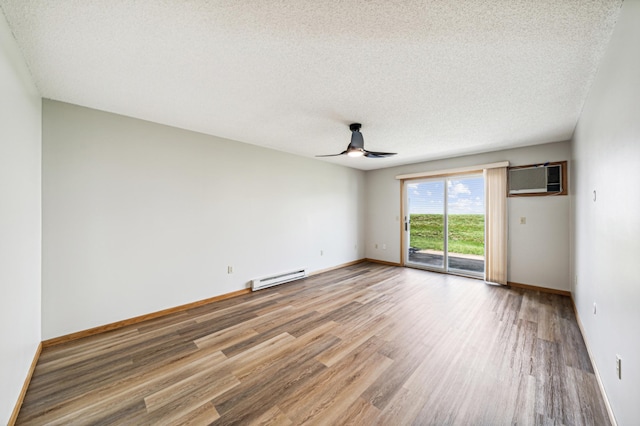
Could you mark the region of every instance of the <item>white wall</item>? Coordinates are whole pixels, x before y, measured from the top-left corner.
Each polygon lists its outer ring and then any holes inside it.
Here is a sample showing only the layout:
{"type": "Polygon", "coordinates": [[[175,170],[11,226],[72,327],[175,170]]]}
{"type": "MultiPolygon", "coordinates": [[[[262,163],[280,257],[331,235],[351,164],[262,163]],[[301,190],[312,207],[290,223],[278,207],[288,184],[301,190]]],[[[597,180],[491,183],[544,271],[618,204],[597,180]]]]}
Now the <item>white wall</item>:
{"type": "MultiPolygon", "coordinates": [[[[570,287],[569,254],[570,223],[569,218],[570,204],[568,196],[514,198],[508,198],[509,231],[509,260],[508,281],[568,291],[570,287]],[[526,225],[520,225],[519,219],[526,216],[526,225]]],[[[570,160],[570,142],[561,142],[433,161],[372,171],[366,173],[366,209],[368,217],[366,225],[366,258],[400,263],[401,250],[400,243],[401,223],[400,219],[401,185],[395,176],[401,174],[448,169],[508,160],[512,166],[570,160]],[[382,251],[383,243],[387,248],[382,251]]]]}
{"type": "Polygon", "coordinates": [[[5,20],[4,16],[0,11],[0,424],[6,424],[14,407],[41,338],[40,317],[41,188],[41,101],[24,61],[5,20]]]}
{"type": "Polygon", "coordinates": [[[620,16],[579,121],[573,140],[574,176],[573,196],[575,269],[577,280],[573,293],[586,338],[612,408],[619,425],[637,425],[640,417],[640,275],[638,271],[640,250],[640,127],[640,0],[627,0],[623,4],[620,16]],[[615,354],[622,356],[622,380],[617,379],[615,367],[615,354]],[[596,316],[592,311],[593,302],[597,303],[596,316]],[[593,201],[593,190],[597,190],[597,199],[593,201]]]}
{"type": "Polygon", "coordinates": [[[67,104],[44,100],[43,112],[43,339],[49,338],[246,288],[251,279],[300,267],[315,271],[363,258],[364,172],[245,144],[67,104]],[[233,266],[233,274],[227,274],[227,266],[233,266]]]}

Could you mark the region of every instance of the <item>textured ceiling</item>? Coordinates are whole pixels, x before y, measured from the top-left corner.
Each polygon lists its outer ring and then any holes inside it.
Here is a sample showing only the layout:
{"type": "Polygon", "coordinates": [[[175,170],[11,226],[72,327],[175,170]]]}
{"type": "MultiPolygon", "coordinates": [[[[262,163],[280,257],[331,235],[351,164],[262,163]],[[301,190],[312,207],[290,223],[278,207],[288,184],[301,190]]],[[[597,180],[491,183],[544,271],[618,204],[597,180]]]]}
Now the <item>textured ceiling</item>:
{"type": "Polygon", "coordinates": [[[366,150],[400,152],[397,156],[386,159],[336,157],[317,161],[328,161],[365,170],[471,153],[570,139],[623,0],[483,0],[458,1],[430,0],[259,1],[137,0],[0,0],[0,6],[21,48],[42,96],[311,157],[344,151],[350,139],[348,123],[361,121],[366,150]]]}

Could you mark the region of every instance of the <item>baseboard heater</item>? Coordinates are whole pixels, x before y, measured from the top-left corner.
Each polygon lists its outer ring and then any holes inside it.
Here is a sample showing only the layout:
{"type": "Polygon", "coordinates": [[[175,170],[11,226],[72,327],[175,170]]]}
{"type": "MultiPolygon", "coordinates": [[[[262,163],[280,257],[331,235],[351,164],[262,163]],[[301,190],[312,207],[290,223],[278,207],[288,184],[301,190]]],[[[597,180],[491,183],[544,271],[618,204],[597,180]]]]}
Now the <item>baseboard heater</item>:
{"type": "Polygon", "coordinates": [[[252,290],[254,291],[273,286],[296,280],[306,277],[306,269],[298,269],[289,272],[278,274],[252,280],[252,290]]]}

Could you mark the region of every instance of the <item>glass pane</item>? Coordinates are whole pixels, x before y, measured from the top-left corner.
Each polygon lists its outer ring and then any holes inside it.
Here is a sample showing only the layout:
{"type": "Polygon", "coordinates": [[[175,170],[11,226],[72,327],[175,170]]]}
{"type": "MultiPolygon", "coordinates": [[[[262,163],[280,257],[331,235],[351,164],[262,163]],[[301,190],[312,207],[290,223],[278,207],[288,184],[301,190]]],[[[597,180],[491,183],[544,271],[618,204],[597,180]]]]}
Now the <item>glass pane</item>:
{"type": "Polygon", "coordinates": [[[485,217],[484,194],[484,176],[473,176],[469,177],[451,178],[447,180],[448,236],[448,269],[474,275],[482,275],[484,271],[484,235],[485,217]]]}
{"type": "Polygon", "coordinates": [[[412,263],[444,270],[444,180],[438,181],[410,183],[407,188],[409,223],[409,237],[408,260],[412,263]]]}

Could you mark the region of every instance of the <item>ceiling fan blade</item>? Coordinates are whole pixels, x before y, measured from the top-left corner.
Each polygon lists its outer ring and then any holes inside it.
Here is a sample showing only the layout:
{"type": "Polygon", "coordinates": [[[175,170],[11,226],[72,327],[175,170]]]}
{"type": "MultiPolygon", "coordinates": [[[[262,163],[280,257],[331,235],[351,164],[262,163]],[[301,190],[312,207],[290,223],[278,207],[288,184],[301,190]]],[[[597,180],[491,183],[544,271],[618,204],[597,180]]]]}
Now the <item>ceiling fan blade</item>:
{"type": "Polygon", "coordinates": [[[322,155],[317,155],[314,157],[330,157],[343,155],[347,153],[346,149],[345,151],[342,152],[338,154],[322,155]]]}
{"type": "Polygon", "coordinates": [[[395,155],[397,155],[397,153],[378,152],[368,151],[364,150],[364,156],[370,158],[384,158],[389,157],[395,155]]]}
{"type": "Polygon", "coordinates": [[[389,157],[397,154],[395,153],[368,151],[364,149],[364,143],[363,136],[360,131],[361,125],[360,123],[353,123],[349,125],[349,127],[352,133],[350,142],[346,150],[339,154],[323,155],[316,155],[316,157],[331,157],[343,155],[347,155],[351,157],[356,157],[381,158],[389,157]]]}

